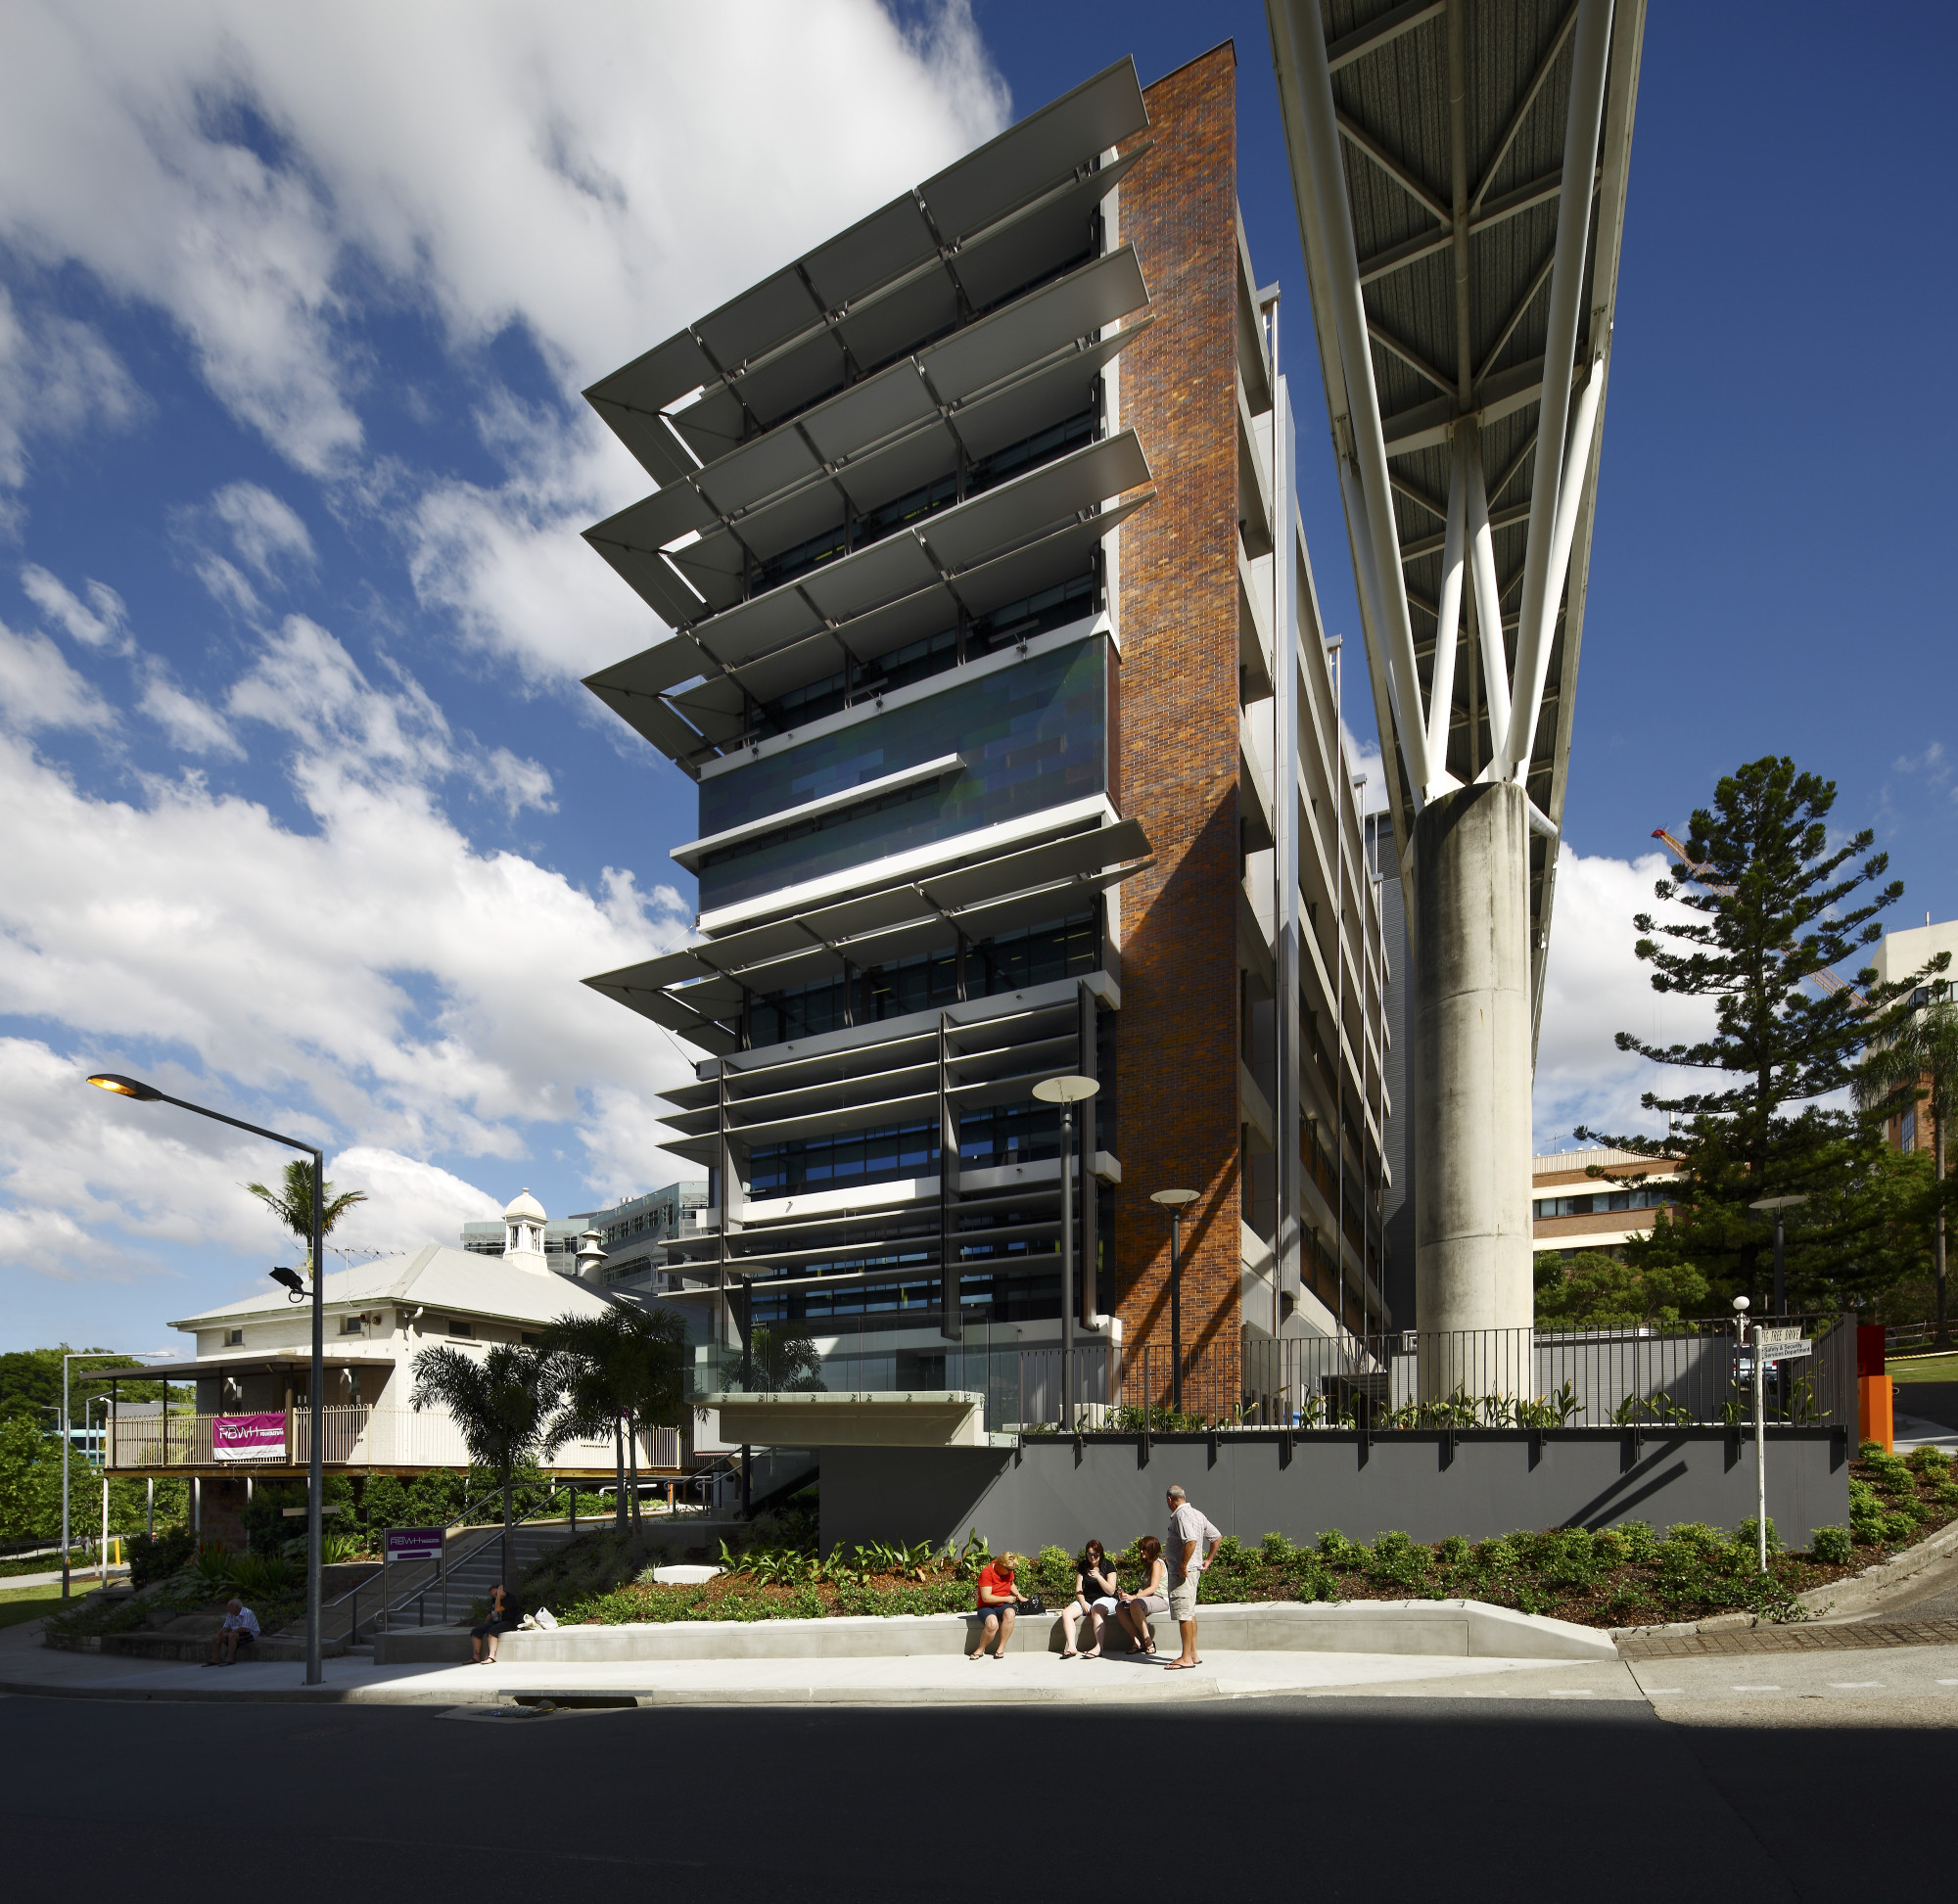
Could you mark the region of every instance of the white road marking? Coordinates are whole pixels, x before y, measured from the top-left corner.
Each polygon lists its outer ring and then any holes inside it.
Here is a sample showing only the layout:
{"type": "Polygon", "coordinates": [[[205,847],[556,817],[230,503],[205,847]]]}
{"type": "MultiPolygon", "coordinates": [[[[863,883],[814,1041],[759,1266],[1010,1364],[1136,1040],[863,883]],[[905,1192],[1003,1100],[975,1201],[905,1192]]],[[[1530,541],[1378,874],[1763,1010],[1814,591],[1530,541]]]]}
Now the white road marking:
{"type": "Polygon", "coordinates": [[[1862,1682],[1829,1682],[1830,1687],[1834,1690],[1852,1690],[1881,1687],[1886,1683],[1877,1681],[1866,1681],[1862,1682]]]}
{"type": "Polygon", "coordinates": [[[1676,1688],[1666,1688],[1651,1687],[1645,1689],[1649,1695],[1683,1695],[1684,1689],[1676,1688]]]}
{"type": "Polygon", "coordinates": [[[1553,1689],[1547,1692],[1546,1695],[1554,1697],[1564,1696],[1594,1696],[1594,1689],[1553,1689]]]}
{"type": "Polygon", "coordinates": [[[1778,1685],[1735,1685],[1729,1689],[1735,1692],[1745,1694],[1774,1692],[1782,1690],[1778,1685]]]}

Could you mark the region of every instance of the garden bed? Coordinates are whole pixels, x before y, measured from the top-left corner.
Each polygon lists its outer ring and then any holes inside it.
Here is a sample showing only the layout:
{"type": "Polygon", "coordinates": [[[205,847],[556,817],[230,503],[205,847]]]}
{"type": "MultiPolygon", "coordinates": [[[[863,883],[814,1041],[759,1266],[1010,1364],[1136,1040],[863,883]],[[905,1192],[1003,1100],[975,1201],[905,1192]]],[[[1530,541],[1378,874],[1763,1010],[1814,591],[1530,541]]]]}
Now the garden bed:
{"type": "MultiPolygon", "coordinates": [[[[1740,1611],[1777,1622],[1810,1617],[1796,1597],[1879,1563],[1958,1516],[1958,1489],[1945,1455],[1932,1448],[1899,1460],[1867,1443],[1850,1469],[1850,1527],[1819,1529],[1810,1550],[1779,1550],[1770,1521],[1770,1569],[1759,1572],[1754,1523],[1727,1532],[1689,1522],[1659,1532],[1636,1521],[1594,1532],[1577,1527],[1522,1532],[1473,1544],[1457,1537],[1429,1546],[1390,1532],[1366,1545],[1329,1530],[1306,1546],[1272,1533],[1254,1546],[1227,1537],[1202,1580],[1201,1602],[1222,1602],[1466,1599],[1601,1628],[1698,1620],[1740,1611]]],[[[521,1584],[523,1606],[548,1605],[566,1623],[733,1621],[967,1611],[974,1602],[974,1578],[989,1556],[976,1532],[960,1553],[874,1546],[818,1558],[811,1529],[794,1538],[723,1555],[724,1572],[701,1585],[660,1586],[624,1542],[603,1533],[574,1544],[521,1584]]],[[[1022,1577],[1054,1610],[1073,1595],[1074,1558],[1051,1546],[1033,1558],[1022,1577]]],[[[1119,1556],[1121,1578],[1133,1590],[1142,1583],[1134,1549],[1119,1556]]]]}

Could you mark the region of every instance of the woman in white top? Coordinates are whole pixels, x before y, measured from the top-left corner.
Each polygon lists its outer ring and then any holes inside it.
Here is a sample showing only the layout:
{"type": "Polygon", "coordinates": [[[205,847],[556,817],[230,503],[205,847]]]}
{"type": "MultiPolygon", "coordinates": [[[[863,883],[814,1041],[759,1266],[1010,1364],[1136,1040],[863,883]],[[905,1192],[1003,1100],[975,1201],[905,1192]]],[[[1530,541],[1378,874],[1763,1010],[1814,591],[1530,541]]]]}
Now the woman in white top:
{"type": "Polygon", "coordinates": [[[1120,1593],[1117,1617],[1142,1652],[1153,1655],[1157,1651],[1148,1627],[1148,1618],[1166,1616],[1169,1610],[1167,1592],[1167,1566],[1162,1556],[1161,1542],[1153,1535],[1142,1538],[1139,1549],[1148,1570],[1144,1585],[1139,1594],[1120,1593]]]}

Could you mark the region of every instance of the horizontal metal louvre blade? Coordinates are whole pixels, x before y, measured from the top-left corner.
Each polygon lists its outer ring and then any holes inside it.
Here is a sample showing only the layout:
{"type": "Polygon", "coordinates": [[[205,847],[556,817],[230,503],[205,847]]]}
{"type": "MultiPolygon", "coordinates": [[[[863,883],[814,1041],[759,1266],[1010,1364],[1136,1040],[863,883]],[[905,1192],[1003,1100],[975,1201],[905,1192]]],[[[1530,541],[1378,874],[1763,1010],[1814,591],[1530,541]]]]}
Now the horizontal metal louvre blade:
{"type": "Polygon", "coordinates": [[[694,730],[658,696],[632,692],[595,684],[591,691],[660,752],[693,773],[692,758],[712,749],[704,736],[694,730]]]}
{"type": "Polygon", "coordinates": [[[1036,291],[922,351],[919,360],[941,398],[958,402],[1070,343],[1098,330],[1148,302],[1142,272],[1130,244],[1036,291]]]}
{"type": "Polygon", "coordinates": [[[1132,60],[1124,59],[1004,132],[918,188],[942,239],[956,244],[1048,185],[1147,126],[1148,118],[1132,60]]]}
{"type": "Polygon", "coordinates": [[[822,313],[792,264],[770,276],[691,326],[724,373],[809,328],[822,313]]]}
{"type": "Polygon", "coordinates": [[[704,612],[703,604],[660,555],[607,540],[594,530],[584,531],[584,539],[662,619],[676,626],[692,622],[704,612]]]}
{"type": "Polygon", "coordinates": [[[655,482],[665,486],[693,472],[696,463],[657,413],[641,410],[601,397],[587,395],[592,407],[655,482]]]}
{"type": "Polygon", "coordinates": [[[834,311],[936,255],[937,247],[930,229],[913,197],[907,193],[807,255],[802,265],[823,304],[834,311]]]}
{"type": "Polygon", "coordinates": [[[694,390],[717,381],[721,373],[694,338],[683,330],[588,387],[583,394],[596,406],[601,400],[646,412],[660,411],[694,390]]]}
{"type": "Polygon", "coordinates": [[[772,591],[713,618],[693,631],[702,649],[723,665],[731,666],[774,651],[820,629],[823,621],[793,586],[772,591]]]}
{"type": "Polygon", "coordinates": [[[919,880],[917,884],[935,904],[949,909],[1002,896],[1022,887],[1038,886],[1071,874],[1097,871],[1116,862],[1145,855],[1150,849],[1140,822],[1126,819],[1113,826],[1099,827],[956,871],[919,880]]]}
{"type": "Polygon", "coordinates": [[[923,525],[920,532],[940,563],[956,571],[972,565],[1060,524],[1064,519],[1149,481],[1148,467],[1134,431],[1125,431],[1035,470],[923,525]]]}
{"type": "Polygon", "coordinates": [[[584,677],[583,684],[595,691],[608,689],[651,695],[710,671],[712,663],[698,644],[685,634],[675,634],[634,656],[584,677]]]}

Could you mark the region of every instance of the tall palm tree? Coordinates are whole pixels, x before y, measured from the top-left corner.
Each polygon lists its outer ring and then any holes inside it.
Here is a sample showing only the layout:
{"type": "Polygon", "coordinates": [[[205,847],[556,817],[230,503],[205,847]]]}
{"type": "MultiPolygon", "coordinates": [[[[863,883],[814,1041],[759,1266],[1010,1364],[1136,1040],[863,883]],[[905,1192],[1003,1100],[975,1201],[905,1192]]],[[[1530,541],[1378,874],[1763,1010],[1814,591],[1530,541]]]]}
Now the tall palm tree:
{"type": "Polygon", "coordinates": [[[569,1440],[614,1433],[618,1486],[615,1526],[625,1530],[629,1480],[633,1523],[639,1522],[637,1433],[642,1426],[678,1426],[684,1410],[683,1323],[670,1313],[616,1306],[597,1316],[562,1316],[544,1330],[538,1350],[551,1359],[562,1403],[544,1440],[547,1453],[554,1454],[569,1440]]]}
{"type": "MultiPolygon", "coordinates": [[[[308,1158],[289,1161],[284,1167],[282,1184],[275,1190],[256,1182],[243,1186],[267,1205],[280,1220],[308,1249],[306,1269],[311,1272],[310,1253],[314,1193],[312,1161],[308,1158]]],[[[350,1208],[367,1200],[365,1193],[355,1190],[334,1195],[334,1185],[327,1182],[323,1186],[322,1237],[331,1231],[340,1218],[350,1208]]]]}
{"type": "Polygon", "coordinates": [[[1945,982],[1937,984],[1931,1001],[1917,1011],[1894,1039],[1871,1049],[1858,1077],[1857,1096],[1867,1110],[1888,1105],[1907,1111],[1924,1102],[1932,1119],[1937,1194],[1933,1246],[1937,1345],[1948,1346],[1947,1295],[1946,1126],[1958,1097],[1958,1008],[1945,982]]]}
{"type": "Polygon", "coordinates": [[[536,1349],[497,1344],[480,1358],[448,1346],[421,1350],[411,1365],[415,1382],[410,1400],[413,1409],[445,1408],[460,1429],[473,1461],[493,1473],[502,1495],[502,1574],[506,1590],[512,1590],[512,1490],[514,1469],[534,1460],[543,1444],[556,1394],[550,1359],[536,1349]]]}

